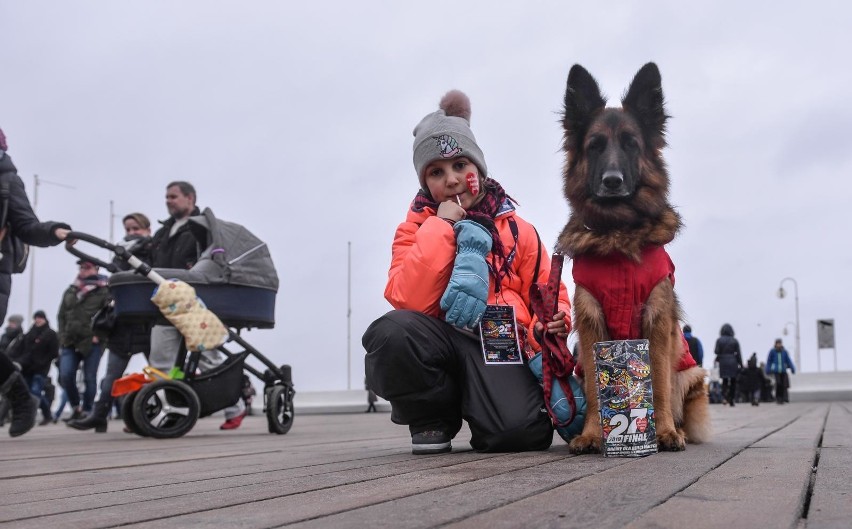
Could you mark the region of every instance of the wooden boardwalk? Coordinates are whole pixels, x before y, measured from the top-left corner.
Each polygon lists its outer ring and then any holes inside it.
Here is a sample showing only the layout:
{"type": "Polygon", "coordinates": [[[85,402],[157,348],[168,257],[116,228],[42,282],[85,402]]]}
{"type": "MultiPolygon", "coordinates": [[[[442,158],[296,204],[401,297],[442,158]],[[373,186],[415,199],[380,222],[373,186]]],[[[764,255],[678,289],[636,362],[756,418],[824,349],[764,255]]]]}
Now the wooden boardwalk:
{"type": "Polygon", "coordinates": [[[111,421],[109,433],[77,432],[60,425],[41,426],[19,439],[0,437],[0,527],[30,528],[173,527],[217,527],[240,528],[302,527],[417,528],[664,527],[852,528],[852,401],[728,407],[711,406],[715,433],[714,441],[676,453],[662,453],[639,459],[609,459],[596,455],[572,456],[558,436],[547,452],[511,454],[480,454],[470,450],[465,428],[455,441],[451,455],[411,456],[407,428],[391,424],[387,414],[297,415],[291,432],[283,436],[268,435],[263,416],[248,417],[239,431],[219,432],[220,418],[203,419],[183,438],[172,440],[146,439],[122,433],[120,421],[111,421]]]}

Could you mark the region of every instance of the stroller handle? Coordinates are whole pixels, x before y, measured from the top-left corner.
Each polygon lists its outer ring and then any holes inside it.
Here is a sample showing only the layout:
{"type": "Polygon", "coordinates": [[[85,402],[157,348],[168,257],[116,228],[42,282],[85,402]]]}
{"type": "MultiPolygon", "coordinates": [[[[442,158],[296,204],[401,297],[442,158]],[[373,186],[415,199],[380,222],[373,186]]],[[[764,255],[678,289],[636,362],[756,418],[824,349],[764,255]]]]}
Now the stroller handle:
{"type": "Polygon", "coordinates": [[[119,268],[112,262],[108,263],[78,249],[71,241],[81,240],[110,251],[114,253],[116,257],[126,262],[138,273],[150,279],[159,285],[166,281],[164,278],[152,269],[150,265],[142,261],[131,253],[124,247],[120,245],[115,245],[97,237],[83,232],[72,231],[67,234],[65,247],[67,251],[81,259],[94,263],[112,273],[119,271],[119,268]]]}
{"type": "Polygon", "coordinates": [[[65,249],[73,255],[83,260],[91,262],[113,273],[117,271],[117,267],[112,262],[108,263],[91,255],[86,253],[75,247],[73,243],[79,240],[87,242],[108,250],[114,252],[116,251],[116,246],[104,240],[83,232],[71,231],[66,238],[65,249]]]}

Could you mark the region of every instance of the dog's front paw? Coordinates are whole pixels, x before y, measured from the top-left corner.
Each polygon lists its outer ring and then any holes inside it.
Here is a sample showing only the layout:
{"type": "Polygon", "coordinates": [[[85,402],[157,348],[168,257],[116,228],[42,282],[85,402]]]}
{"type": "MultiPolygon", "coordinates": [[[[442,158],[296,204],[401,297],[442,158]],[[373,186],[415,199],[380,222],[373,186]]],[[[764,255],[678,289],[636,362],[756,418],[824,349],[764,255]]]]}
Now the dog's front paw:
{"type": "Polygon", "coordinates": [[[600,435],[593,435],[583,434],[573,439],[569,444],[569,451],[574,454],[599,453],[601,452],[601,443],[602,443],[600,435]]]}
{"type": "Polygon", "coordinates": [[[659,451],[683,451],[686,447],[685,437],[680,431],[674,430],[676,431],[667,432],[663,433],[657,432],[657,442],[659,451]]]}

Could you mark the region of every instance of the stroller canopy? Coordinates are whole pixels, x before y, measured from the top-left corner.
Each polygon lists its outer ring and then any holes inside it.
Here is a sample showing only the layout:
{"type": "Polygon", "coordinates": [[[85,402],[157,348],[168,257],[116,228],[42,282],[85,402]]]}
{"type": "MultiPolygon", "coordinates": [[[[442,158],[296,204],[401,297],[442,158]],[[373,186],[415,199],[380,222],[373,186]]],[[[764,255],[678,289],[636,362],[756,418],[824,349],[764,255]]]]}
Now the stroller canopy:
{"type": "Polygon", "coordinates": [[[190,228],[199,241],[206,241],[203,252],[191,270],[192,275],[197,277],[199,281],[211,284],[225,284],[257,287],[277,291],[279,284],[278,277],[267,245],[242,225],[217,219],[210,208],[205,208],[201,215],[189,217],[190,228]]]}

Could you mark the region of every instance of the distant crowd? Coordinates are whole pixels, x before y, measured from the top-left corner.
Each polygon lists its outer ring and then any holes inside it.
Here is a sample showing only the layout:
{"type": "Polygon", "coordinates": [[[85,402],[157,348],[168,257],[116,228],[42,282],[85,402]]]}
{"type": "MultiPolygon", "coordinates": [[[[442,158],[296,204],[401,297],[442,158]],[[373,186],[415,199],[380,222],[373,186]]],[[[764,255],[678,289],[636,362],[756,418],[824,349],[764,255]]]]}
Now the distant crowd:
{"type": "MultiPolygon", "coordinates": [[[[744,366],[739,342],[734,336],[734,328],[728,322],[721,327],[720,335],[716,341],[714,351],[715,356],[708,386],[709,402],[733,406],[737,403],[749,403],[753,406],[758,406],[760,402],[775,402],[780,405],[789,402],[788,390],[790,386],[788,371],[795,373],[796,368],[789,354],[783,345],[782,339],[778,338],[767,354],[765,362],[758,362],[757,352],[753,352],[744,366]]],[[[692,334],[691,325],[686,325],[683,329],[691,354],[699,366],[703,365],[704,353],[702,342],[692,334]]]]}
{"type": "MultiPolygon", "coordinates": [[[[71,428],[105,432],[112,408],[119,415],[122,406],[112,396],[113,383],[124,375],[131,357],[142,352],[150,366],[167,372],[174,367],[181,349],[182,336],[173,326],[141,322],[125,322],[115,316],[108,286],[109,277],[102,273],[98,261],[82,258],[76,262],[78,268],[70,284],[58,301],[55,331],[45,310],[35,311],[29,330],[23,328],[24,318],[19,314],[9,315],[0,342],[0,425],[9,424],[9,434],[14,437],[25,434],[36,424],[44,426],[63,421],[71,428]],[[99,393],[98,374],[104,352],[108,353],[99,393]],[[52,366],[57,374],[56,379],[51,376],[52,366]]],[[[152,236],[150,218],[139,212],[127,214],[122,220],[126,236],[116,243],[155,268],[189,269],[197,262],[204,247],[190,228],[188,217],[200,214],[193,185],[183,180],[167,184],[165,202],[169,216],[152,236]]],[[[7,152],[6,138],[0,129],[0,236],[3,254],[17,259],[0,259],[0,322],[5,319],[12,274],[19,272],[16,251],[20,245],[53,246],[63,241],[73,245],[75,241],[67,239],[72,227],[60,222],[40,222],[33,211],[20,178],[7,152]]],[[[225,410],[224,430],[237,429],[248,412],[254,391],[245,375],[243,398],[225,410]]],[[[203,351],[200,370],[211,369],[225,360],[218,350],[203,351]]],[[[119,271],[131,269],[126,260],[116,256],[112,264],[119,271]]]]}

